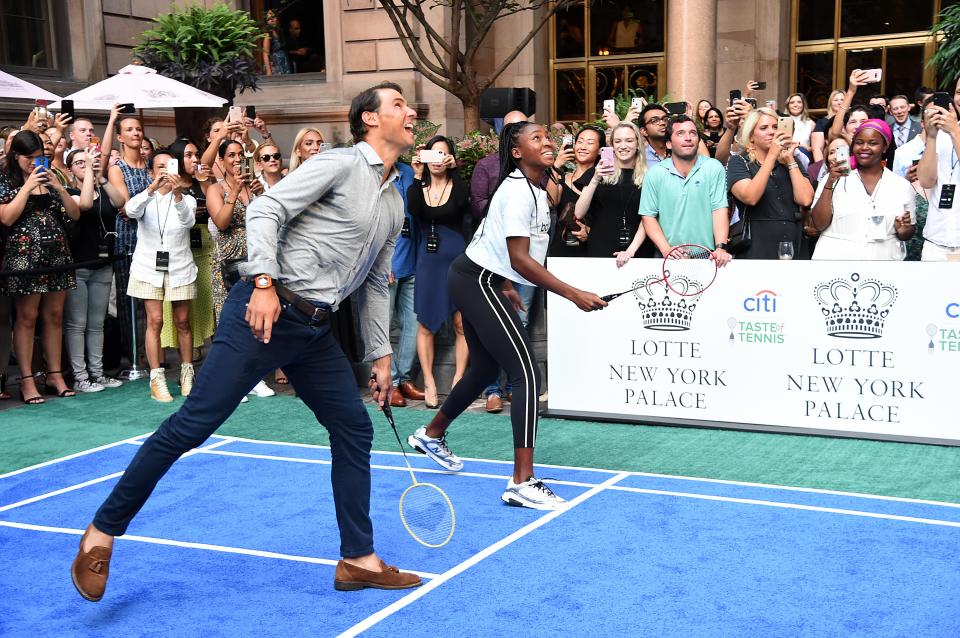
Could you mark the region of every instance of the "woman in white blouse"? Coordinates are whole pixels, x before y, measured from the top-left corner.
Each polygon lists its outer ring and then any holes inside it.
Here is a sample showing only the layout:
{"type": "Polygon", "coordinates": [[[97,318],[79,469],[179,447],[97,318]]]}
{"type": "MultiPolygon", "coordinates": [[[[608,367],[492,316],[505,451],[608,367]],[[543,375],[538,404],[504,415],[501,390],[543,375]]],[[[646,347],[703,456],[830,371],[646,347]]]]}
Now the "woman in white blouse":
{"type": "Polygon", "coordinates": [[[854,135],[851,155],[856,159],[857,168],[845,174],[846,165],[840,165],[831,159],[829,176],[820,182],[812,211],[812,222],[821,233],[812,258],[819,260],[903,260],[906,251],[903,243],[916,232],[913,217],[915,206],[914,192],[909,182],[883,167],[883,156],[892,139],[892,134],[888,125],[882,120],[871,119],[861,125],[854,135]]]}
{"type": "Polygon", "coordinates": [[[807,153],[808,157],[812,157],[812,148],[811,137],[816,124],[810,117],[808,113],[808,106],[804,94],[800,93],[795,93],[788,97],[785,108],[794,121],[794,131],[793,140],[807,153]]]}
{"type": "Polygon", "coordinates": [[[150,387],[152,399],[163,402],[172,401],[161,365],[160,336],[163,324],[163,300],[171,301],[174,321],[176,325],[181,359],[181,394],[186,397],[192,388],[194,373],[192,363],[192,337],[189,318],[190,302],[196,295],[197,269],[190,246],[190,230],[195,224],[196,199],[183,193],[178,166],[173,166],[174,159],[165,148],[155,152],[151,162],[153,181],[148,188],[131,198],[126,205],[127,217],[137,220],[137,243],[133,257],[127,295],[144,300],[147,317],[145,348],[150,369],[150,387]]]}

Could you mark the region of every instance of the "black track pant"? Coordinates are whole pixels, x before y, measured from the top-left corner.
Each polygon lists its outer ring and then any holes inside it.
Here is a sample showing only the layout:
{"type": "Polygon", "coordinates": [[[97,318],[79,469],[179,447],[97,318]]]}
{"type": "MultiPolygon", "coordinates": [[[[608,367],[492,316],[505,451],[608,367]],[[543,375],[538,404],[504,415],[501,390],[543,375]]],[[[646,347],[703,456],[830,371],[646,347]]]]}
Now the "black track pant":
{"type": "Polygon", "coordinates": [[[505,370],[512,387],[511,416],[515,448],[533,448],[535,442],[538,414],[538,399],[540,391],[540,374],[528,336],[514,308],[500,290],[505,278],[477,265],[465,255],[461,255],[451,265],[448,277],[449,296],[461,313],[464,333],[469,349],[469,370],[453,389],[440,409],[451,421],[461,414],[487,386],[501,368],[505,370]]]}

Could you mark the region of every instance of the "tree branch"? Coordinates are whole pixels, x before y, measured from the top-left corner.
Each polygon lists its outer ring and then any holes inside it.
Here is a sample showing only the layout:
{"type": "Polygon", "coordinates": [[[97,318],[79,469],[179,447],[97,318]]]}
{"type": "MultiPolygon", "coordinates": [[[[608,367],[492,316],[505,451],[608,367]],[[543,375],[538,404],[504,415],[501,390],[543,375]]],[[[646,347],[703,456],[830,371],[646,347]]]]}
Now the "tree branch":
{"type": "Polygon", "coordinates": [[[443,67],[430,59],[420,46],[419,39],[413,32],[412,28],[399,13],[399,8],[389,0],[380,0],[396,30],[400,40],[410,59],[418,69],[426,75],[429,75],[424,69],[428,69],[431,76],[446,77],[443,67]]]}
{"type": "Polygon", "coordinates": [[[493,72],[486,78],[477,84],[481,92],[490,86],[506,69],[517,57],[530,41],[541,29],[548,20],[560,9],[566,8],[572,1],[565,2],[557,2],[553,7],[548,9],[538,23],[535,23],[526,36],[493,72]]]}

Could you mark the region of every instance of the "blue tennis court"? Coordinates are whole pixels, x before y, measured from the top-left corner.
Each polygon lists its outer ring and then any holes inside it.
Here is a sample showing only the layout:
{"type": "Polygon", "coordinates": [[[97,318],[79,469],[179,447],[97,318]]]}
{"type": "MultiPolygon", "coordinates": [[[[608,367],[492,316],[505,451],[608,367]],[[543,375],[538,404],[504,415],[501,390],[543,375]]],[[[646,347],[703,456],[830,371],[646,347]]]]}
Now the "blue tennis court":
{"type": "Polygon", "coordinates": [[[537,473],[572,503],[560,512],[541,512],[508,507],[499,500],[511,463],[469,459],[462,474],[439,473],[427,458],[411,457],[421,476],[445,489],[456,508],[457,530],[449,546],[436,550],[422,547],[407,535],[397,513],[397,500],[410,481],[400,454],[374,452],[372,510],[379,553],[391,564],[421,574],[426,585],[415,590],[336,592],[332,585],[339,544],[329,484],[328,448],[216,436],[174,465],[123,539],[115,547],[106,597],[98,604],[83,602],[70,583],[69,568],[82,532],[145,435],[0,476],[0,634],[7,636],[238,636],[242,635],[487,636],[959,636],[960,621],[960,504],[603,470],[540,466],[537,473]]]}

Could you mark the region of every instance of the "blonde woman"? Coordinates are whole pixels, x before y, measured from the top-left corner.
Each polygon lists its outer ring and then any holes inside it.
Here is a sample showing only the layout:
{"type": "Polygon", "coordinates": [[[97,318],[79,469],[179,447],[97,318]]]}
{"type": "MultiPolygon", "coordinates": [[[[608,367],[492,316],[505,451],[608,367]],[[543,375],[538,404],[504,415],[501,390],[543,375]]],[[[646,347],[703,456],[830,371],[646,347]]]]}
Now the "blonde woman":
{"type": "Polygon", "coordinates": [[[635,256],[653,257],[654,247],[647,239],[638,212],[643,180],[647,170],[645,143],[637,126],[629,122],[620,122],[611,129],[610,138],[614,153],[614,162],[601,158],[596,168],[594,176],[582,191],[575,207],[575,216],[579,221],[589,213],[593,220],[587,245],[587,257],[615,257],[617,267],[621,267],[635,256]]]}
{"type": "Polygon", "coordinates": [[[830,126],[830,121],[841,109],[843,105],[845,94],[843,90],[834,90],[830,95],[827,106],[827,113],[825,117],[821,118],[817,121],[813,132],[811,135],[811,144],[814,162],[824,160],[824,151],[827,143],[826,136],[830,126]]]}
{"type": "Polygon", "coordinates": [[[295,138],[290,157],[288,172],[293,172],[296,168],[310,157],[319,153],[321,149],[321,145],[324,141],[322,133],[317,128],[307,127],[299,130],[295,138]]]}
{"type": "Polygon", "coordinates": [[[815,127],[815,122],[809,117],[807,100],[803,93],[794,93],[787,98],[786,105],[787,112],[794,121],[794,130],[793,139],[808,156],[812,155],[811,139],[813,131],[815,127]]]}
{"type": "Polygon", "coordinates": [[[737,201],[738,210],[750,223],[752,241],[748,249],[737,257],[749,259],[778,259],[780,243],[791,242],[796,258],[806,258],[807,253],[803,239],[803,227],[800,207],[808,207],[813,201],[813,188],[794,156],[797,143],[777,128],[778,114],[769,108],[761,108],[749,114],[743,124],[738,141],[745,153],[730,157],[727,167],[728,188],[737,201]]]}

